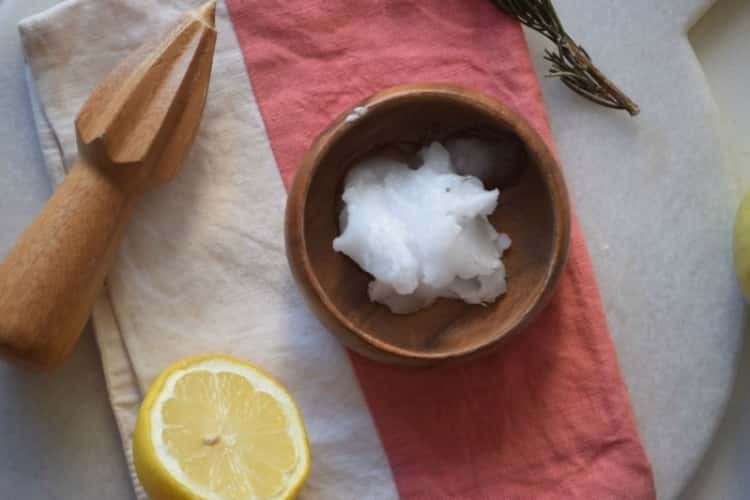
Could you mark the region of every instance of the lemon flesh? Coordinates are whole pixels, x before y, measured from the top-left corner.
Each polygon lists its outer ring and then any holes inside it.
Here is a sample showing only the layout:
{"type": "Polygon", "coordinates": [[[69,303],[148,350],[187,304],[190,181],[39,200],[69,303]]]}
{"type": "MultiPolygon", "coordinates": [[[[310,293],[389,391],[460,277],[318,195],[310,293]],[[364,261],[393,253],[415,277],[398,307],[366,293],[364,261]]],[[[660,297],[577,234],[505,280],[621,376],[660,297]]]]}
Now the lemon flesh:
{"type": "Polygon", "coordinates": [[[139,477],[144,487],[153,499],[270,499],[293,498],[308,474],[310,458],[305,430],[298,410],[291,397],[280,384],[251,365],[228,357],[207,356],[183,361],[172,366],[155,382],[141,408],[134,436],[134,460],[139,477]]]}

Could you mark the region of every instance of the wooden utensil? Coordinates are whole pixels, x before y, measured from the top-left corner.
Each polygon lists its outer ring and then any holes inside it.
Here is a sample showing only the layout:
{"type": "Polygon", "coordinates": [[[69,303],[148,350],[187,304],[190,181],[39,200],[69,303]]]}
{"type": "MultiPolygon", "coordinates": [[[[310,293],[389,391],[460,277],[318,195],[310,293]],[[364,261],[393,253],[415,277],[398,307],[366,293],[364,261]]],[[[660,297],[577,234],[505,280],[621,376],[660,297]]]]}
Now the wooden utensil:
{"type": "Polygon", "coordinates": [[[192,143],[199,124],[207,93],[216,39],[215,22],[215,0],[187,13],[164,35],[143,44],[114,69],[93,91],[75,119],[79,157],[69,174],[30,226],[21,236],[0,266],[0,354],[39,367],[49,367],[59,364],[67,357],[83,329],[115,255],[135,203],[143,192],[171,179],[177,172],[192,143]]]}
{"type": "Polygon", "coordinates": [[[309,304],[320,320],[345,344],[370,358],[406,364],[426,364],[469,357],[487,352],[529,323],[550,299],[564,267],[570,238],[570,210],[566,188],[559,165],[542,139],[525,120],[500,102],[465,88],[441,85],[410,85],[385,90],[361,104],[367,111],[339,118],[313,143],[296,174],[288,199],[286,213],[287,254],[291,269],[309,304]],[[508,276],[508,293],[487,306],[470,305],[457,300],[440,299],[430,307],[410,315],[395,315],[384,306],[370,302],[366,287],[372,278],[347,257],[333,250],[332,241],[339,233],[338,218],[343,181],[350,167],[359,159],[375,151],[414,148],[433,140],[442,140],[460,135],[479,136],[509,152],[498,159],[497,170],[490,182],[501,189],[499,206],[489,220],[500,230],[509,234],[514,245],[503,257],[508,276]],[[525,154],[516,154],[519,142],[525,154]]]}

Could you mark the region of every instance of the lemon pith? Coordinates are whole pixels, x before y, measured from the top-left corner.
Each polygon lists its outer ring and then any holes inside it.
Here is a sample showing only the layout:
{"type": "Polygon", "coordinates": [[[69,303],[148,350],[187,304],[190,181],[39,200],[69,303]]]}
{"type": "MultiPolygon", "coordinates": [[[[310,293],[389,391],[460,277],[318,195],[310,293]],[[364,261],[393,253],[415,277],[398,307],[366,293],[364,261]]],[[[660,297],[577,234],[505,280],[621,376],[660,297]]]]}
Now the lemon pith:
{"type": "Polygon", "coordinates": [[[276,499],[294,498],[309,472],[309,449],[302,419],[292,398],[278,382],[250,364],[225,356],[199,356],[176,363],[159,376],[150,389],[139,412],[133,439],[134,462],[139,479],[152,499],[276,499]]]}

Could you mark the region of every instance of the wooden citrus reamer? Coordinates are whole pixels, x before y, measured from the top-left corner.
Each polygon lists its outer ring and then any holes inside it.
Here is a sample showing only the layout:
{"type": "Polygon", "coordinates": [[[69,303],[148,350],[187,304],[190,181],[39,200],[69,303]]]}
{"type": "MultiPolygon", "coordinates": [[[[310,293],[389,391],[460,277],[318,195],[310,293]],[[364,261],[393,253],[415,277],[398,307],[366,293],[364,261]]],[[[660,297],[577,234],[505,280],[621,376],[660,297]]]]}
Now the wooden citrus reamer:
{"type": "Polygon", "coordinates": [[[135,203],[143,192],[171,179],[177,172],[193,141],[199,124],[207,93],[216,39],[215,22],[215,4],[213,0],[187,13],[163,36],[143,44],[114,69],[93,91],[75,119],[79,157],[69,173],[31,225],[21,236],[0,266],[0,354],[39,367],[52,367],[66,359],[85,325],[115,255],[135,203]]]}

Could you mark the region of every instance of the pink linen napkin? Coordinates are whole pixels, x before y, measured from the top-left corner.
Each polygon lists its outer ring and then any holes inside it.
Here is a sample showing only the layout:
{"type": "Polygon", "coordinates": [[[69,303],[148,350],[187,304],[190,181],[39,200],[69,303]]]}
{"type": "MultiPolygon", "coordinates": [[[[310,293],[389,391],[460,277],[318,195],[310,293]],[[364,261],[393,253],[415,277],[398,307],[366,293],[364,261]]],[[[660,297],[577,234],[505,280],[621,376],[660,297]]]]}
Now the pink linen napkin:
{"type": "MultiPolygon", "coordinates": [[[[557,296],[539,319],[495,354],[469,365],[422,370],[386,366],[351,354],[353,365],[381,438],[401,497],[415,499],[469,498],[504,499],[578,498],[593,499],[647,499],[655,497],[652,473],[641,444],[606,323],[591,264],[579,226],[574,222],[570,259],[557,296]]],[[[342,0],[274,0],[261,3],[229,0],[228,5],[283,179],[289,187],[296,167],[310,141],[341,111],[383,87],[410,82],[453,82],[476,88],[509,104],[525,116],[554,148],[539,87],[520,26],[484,0],[446,0],[353,2],[342,0]]]]}

